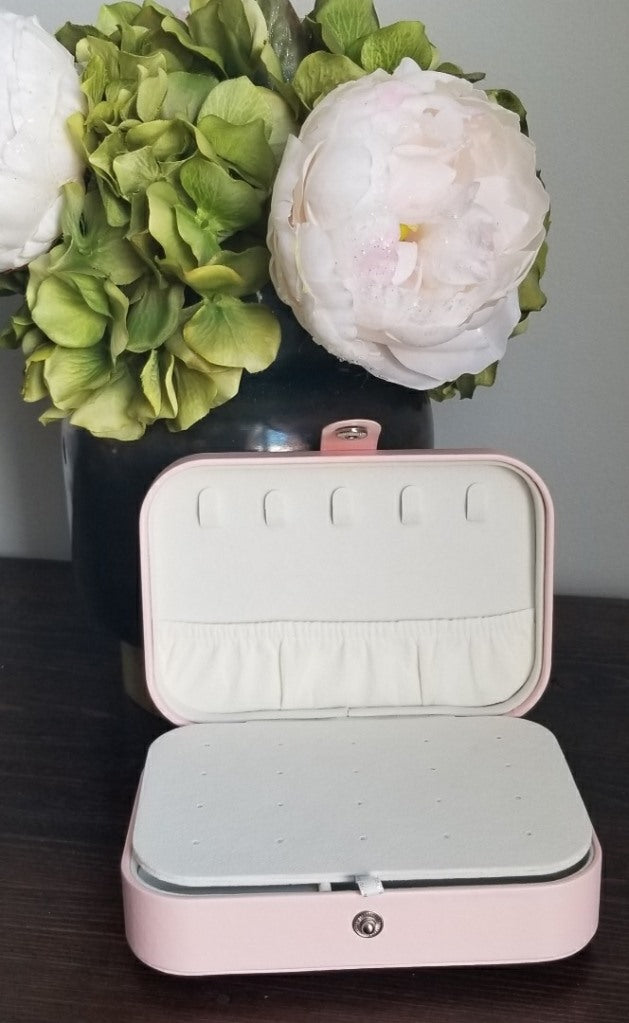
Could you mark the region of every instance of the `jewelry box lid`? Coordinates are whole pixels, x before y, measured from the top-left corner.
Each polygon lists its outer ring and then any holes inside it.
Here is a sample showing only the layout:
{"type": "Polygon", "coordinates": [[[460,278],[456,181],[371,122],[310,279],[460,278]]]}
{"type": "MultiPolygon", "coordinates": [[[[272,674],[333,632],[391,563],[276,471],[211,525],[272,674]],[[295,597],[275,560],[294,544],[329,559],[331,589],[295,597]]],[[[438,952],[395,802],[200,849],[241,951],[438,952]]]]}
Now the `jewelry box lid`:
{"type": "Polygon", "coordinates": [[[271,718],[425,714],[479,715],[522,714],[535,703],[547,683],[550,669],[552,594],[553,509],[547,487],[527,465],[505,454],[473,451],[376,451],[377,424],[364,421],[331,425],[324,432],[321,452],[196,455],[173,464],[155,481],[144,502],[140,522],[145,656],[148,686],[156,706],[174,723],[271,718]]]}

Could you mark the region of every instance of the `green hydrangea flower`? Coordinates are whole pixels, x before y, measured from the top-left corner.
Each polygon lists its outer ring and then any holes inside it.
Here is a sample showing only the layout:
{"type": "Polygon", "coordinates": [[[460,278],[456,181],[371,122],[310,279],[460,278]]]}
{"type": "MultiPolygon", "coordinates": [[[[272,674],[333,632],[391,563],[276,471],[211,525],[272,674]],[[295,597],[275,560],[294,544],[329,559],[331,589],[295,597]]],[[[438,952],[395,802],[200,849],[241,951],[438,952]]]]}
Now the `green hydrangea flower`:
{"type": "Polygon", "coordinates": [[[134,440],[159,417],[173,429],[185,429],[237,392],[242,371],[263,371],[274,359],[280,342],[279,326],[271,311],[251,300],[268,280],[268,252],[265,245],[266,205],[287,137],[296,127],[289,101],[268,86],[283,78],[280,61],[270,46],[265,19],[254,0],[200,0],[185,23],[150,0],[142,6],[124,2],[102,8],[95,27],[66,25],[57,37],[75,55],[87,104],[86,113],[73,115],[68,126],[87,163],[86,182],[66,186],[62,238],[51,250],[31,263],[26,272],[25,304],[9,325],[4,344],[22,344],[26,357],[24,396],[28,401],[48,397],[53,401],[42,421],[64,417],[100,436],[134,440]]]}

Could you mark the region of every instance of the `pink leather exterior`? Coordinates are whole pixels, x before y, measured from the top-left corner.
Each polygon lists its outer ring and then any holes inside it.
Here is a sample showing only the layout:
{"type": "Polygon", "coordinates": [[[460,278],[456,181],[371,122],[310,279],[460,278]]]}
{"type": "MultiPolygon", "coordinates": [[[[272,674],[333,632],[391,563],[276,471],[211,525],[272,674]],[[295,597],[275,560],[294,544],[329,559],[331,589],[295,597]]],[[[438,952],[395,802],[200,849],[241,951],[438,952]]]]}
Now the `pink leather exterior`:
{"type": "MultiPolygon", "coordinates": [[[[496,461],[514,468],[538,490],[544,506],[544,585],[542,634],[543,638],[539,676],[536,686],[522,703],[509,712],[513,716],[522,716],[537,702],[546,687],[550,675],[552,638],[554,539],[554,514],[551,496],[542,478],[523,462],[501,452],[465,450],[403,451],[373,451],[373,442],[370,436],[362,449],[353,446],[348,454],[346,441],[339,447],[328,447],[326,453],[312,452],[291,455],[221,454],[192,456],[175,463],[157,478],[143,506],[140,518],[142,596],[146,679],[151,698],[162,715],[175,724],[192,723],[178,714],[166,703],[154,684],[153,649],[153,631],[149,559],[147,549],[147,521],[151,497],[165,480],[180,471],[186,471],[191,463],[228,465],[241,464],[243,460],[255,460],[256,465],[276,462],[278,458],[288,457],[294,464],[305,464],[312,458],[334,461],[345,458],[365,458],[395,460],[406,460],[411,455],[424,462],[452,461],[496,461]]],[[[325,430],[330,430],[340,424],[332,424],[325,430]]],[[[360,445],[360,441],[351,443],[360,445]]]]}
{"type": "Polygon", "coordinates": [[[527,883],[397,889],[368,899],[355,892],[259,895],[205,896],[167,894],[145,886],[134,873],[129,838],[121,861],[127,939],[134,953],[148,965],[164,972],[185,975],[305,971],[369,968],[521,963],[559,959],[575,953],[588,943],[597,928],[602,854],[595,838],[589,862],[575,873],[558,880],[527,883]],[[383,917],[385,927],[377,937],[365,938],[353,933],[352,921],[356,913],[369,909],[383,917]]]}
{"type": "MultiPolygon", "coordinates": [[[[595,933],[598,921],[602,853],[595,838],[588,863],[562,879],[515,884],[480,884],[389,889],[374,897],[363,897],[356,891],[324,893],[203,895],[166,893],[142,883],[136,874],[129,837],[121,860],[126,931],[131,950],[145,963],[164,972],[188,975],[513,963],[547,961],[571,955],[586,945],[595,933]],[[383,917],[384,929],[372,939],[358,936],[351,927],[355,915],[369,909],[383,917]]],[[[528,466],[508,456],[492,452],[374,452],[371,439],[338,445],[331,425],[323,452],[287,456],[299,465],[313,457],[334,460],[346,458],[405,459],[414,454],[420,461],[497,461],[518,470],[538,491],[544,507],[543,641],[539,677],[534,691],[510,714],[522,715],[540,698],[550,675],[553,583],[553,507],[546,485],[528,466]]],[[[164,715],[176,723],[188,723],[165,705],[153,686],[149,561],[143,541],[142,566],[147,679],[153,700],[164,715]]],[[[159,487],[165,476],[185,470],[191,461],[240,465],[244,459],[273,463],[280,455],[202,455],[170,467],[154,486],[159,487]]],[[[142,513],[141,528],[145,542],[150,494],[142,513]]]]}

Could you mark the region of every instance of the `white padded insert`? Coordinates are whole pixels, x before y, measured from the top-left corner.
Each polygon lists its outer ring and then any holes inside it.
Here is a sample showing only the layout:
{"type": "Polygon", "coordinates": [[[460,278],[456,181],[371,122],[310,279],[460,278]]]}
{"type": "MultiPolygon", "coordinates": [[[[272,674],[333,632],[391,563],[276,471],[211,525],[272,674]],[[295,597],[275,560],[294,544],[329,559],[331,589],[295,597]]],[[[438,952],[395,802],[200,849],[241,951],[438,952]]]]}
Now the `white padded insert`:
{"type": "Polygon", "coordinates": [[[459,461],[410,454],[402,457],[370,456],[253,457],[234,462],[207,459],[180,466],[160,480],[149,497],[144,523],[146,634],[154,685],[162,700],[182,719],[204,721],[223,715],[324,714],[403,707],[433,714],[445,707],[501,713],[522,700],[537,682],[541,652],[544,514],[541,497],[529,479],[498,459],[459,461]]]}
{"type": "Polygon", "coordinates": [[[131,839],[137,864],[158,883],[197,887],[263,886],[341,883],[371,876],[384,881],[438,881],[542,878],[573,869],[587,856],[593,836],[590,822],[558,743],[544,727],[520,719],[420,717],[293,721],[256,721],[194,725],[168,732],[150,746],[131,839]]]}

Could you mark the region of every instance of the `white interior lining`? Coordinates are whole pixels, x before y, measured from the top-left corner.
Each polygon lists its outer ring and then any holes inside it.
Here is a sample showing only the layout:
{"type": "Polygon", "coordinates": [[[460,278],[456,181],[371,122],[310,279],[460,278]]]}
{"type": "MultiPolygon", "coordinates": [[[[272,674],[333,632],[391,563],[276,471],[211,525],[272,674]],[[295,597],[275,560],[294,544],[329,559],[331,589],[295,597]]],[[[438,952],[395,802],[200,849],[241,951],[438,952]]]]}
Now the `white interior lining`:
{"type": "Polygon", "coordinates": [[[161,695],[184,717],[193,711],[198,721],[209,715],[257,711],[277,712],[316,711],[333,708],[486,707],[506,701],[526,684],[533,668],[535,617],[532,607],[503,614],[469,618],[379,622],[280,621],[244,623],[206,623],[162,620],[156,632],[156,680],[161,695]]]}

